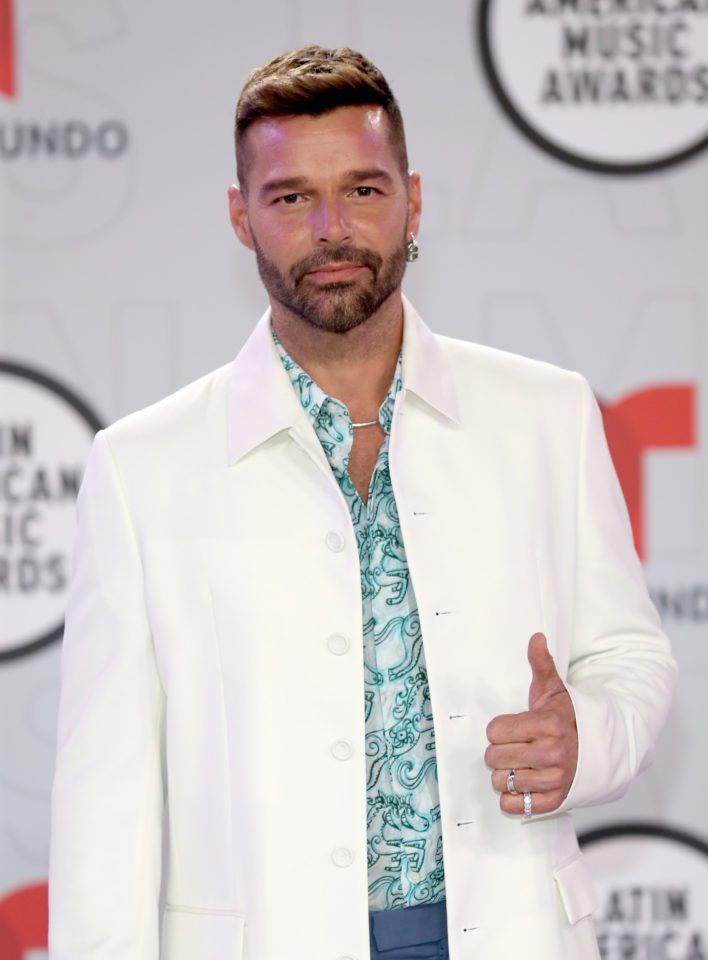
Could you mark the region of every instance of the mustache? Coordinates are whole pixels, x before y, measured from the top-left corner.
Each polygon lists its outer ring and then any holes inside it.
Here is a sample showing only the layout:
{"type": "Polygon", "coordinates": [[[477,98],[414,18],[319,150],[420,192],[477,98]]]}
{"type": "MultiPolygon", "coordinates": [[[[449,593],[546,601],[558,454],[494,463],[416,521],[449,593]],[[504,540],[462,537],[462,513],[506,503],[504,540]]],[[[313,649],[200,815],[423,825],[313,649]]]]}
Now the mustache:
{"type": "Polygon", "coordinates": [[[299,261],[290,268],[290,274],[294,283],[298,284],[308,272],[328,266],[327,265],[345,262],[371,269],[373,273],[377,276],[383,262],[382,257],[370,249],[347,246],[329,248],[318,251],[299,261]]]}

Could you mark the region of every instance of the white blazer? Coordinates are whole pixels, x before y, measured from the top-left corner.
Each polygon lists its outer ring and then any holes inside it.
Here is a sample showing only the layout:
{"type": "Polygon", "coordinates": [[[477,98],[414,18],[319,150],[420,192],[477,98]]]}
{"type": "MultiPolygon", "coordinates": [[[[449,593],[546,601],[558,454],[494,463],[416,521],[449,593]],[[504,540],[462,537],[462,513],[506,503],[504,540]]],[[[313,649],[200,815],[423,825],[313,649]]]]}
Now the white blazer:
{"type": "MultiPolygon", "coordinates": [[[[359,559],[347,505],[272,344],[267,312],[233,363],[97,434],[80,495],[78,537],[63,653],[57,763],[52,798],[49,954],[55,960],[368,960],[364,691],[359,559]],[[353,747],[347,761],[333,746],[344,739],[353,747]]],[[[591,917],[596,901],[568,810],[617,798],[649,762],[670,701],[676,668],[647,593],[593,395],[580,375],[498,351],[434,335],[405,301],[402,390],[396,400],[390,450],[392,478],[422,625],[435,720],[451,959],[583,960],[598,957],[591,917]],[[576,707],[580,759],[570,794],[556,813],[525,822],[501,812],[484,759],[486,725],[496,714],[526,710],[529,684],[528,639],[542,630],[576,707]]]]}

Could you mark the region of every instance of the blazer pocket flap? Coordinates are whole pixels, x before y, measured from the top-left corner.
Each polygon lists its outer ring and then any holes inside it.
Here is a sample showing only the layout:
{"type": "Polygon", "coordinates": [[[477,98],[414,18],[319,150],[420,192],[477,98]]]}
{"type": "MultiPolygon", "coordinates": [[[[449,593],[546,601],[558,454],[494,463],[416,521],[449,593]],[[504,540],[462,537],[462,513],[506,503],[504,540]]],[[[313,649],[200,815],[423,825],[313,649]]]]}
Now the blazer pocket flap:
{"type": "Polygon", "coordinates": [[[235,913],[194,910],[167,906],[163,915],[162,931],[161,960],[197,960],[208,957],[217,957],[221,960],[245,960],[244,938],[245,922],[244,917],[235,913]]]}
{"type": "Polygon", "coordinates": [[[555,879],[568,922],[573,924],[585,917],[589,916],[597,909],[599,902],[590,872],[581,853],[574,858],[557,869],[553,874],[555,879]]]}

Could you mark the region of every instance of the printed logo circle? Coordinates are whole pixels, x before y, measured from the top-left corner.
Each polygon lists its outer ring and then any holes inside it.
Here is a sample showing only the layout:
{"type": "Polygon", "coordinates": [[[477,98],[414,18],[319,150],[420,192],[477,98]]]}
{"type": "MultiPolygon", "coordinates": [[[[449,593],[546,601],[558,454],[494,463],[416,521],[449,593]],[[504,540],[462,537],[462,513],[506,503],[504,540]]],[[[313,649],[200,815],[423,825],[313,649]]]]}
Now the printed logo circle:
{"type": "Polygon", "coordinates": [[[99,420],[86,404],[63,385],[39,372],[16,364],[0,361],[0,600],[4,614],[0,619],[0,661],[28,654],[61,637],[75,531],[75,503],[84,468],[95,432],[101,428],[99,420]]]}
{"type": "Polygon", "coordinates": [[[582,835],[579,840],[594,880],[600,904],[594,919],[601,956],[609,960],[631,957],[635,960],[654,960],[658,958],[699,958],[708,956],[708,844],[690,834],[658,825],[629,823],[599,829],[582,835]]]}
{"type": "Polygon", "coordinates": [[[635,174],[661,169],[691,157],[708,145],[708,4],[691,0],[489,0],[479,0],[477,30],[483,64],[491,86],[509,117],[532,141],[557,158],[586,169],[604,173],[635,174]]]}
{"type": "Polygon", "coordinates": [[[28,960],[30,955],[45,954],[48,943],[48,890],[46,882],[40,882],[12,891],[0,900],[0,957],[4,960],[28,960]]]}

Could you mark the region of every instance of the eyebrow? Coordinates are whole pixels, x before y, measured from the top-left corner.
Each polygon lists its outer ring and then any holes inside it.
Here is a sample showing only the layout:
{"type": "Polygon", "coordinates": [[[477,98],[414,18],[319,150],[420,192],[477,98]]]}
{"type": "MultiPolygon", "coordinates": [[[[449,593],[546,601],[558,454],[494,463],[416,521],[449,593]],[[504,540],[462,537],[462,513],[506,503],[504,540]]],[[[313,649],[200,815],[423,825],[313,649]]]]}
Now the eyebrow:
{"type": "MultiPolygon", "coordinates": [[[[264,199],[273,194],[282,191],[297,191],[308,185],[308,178],[301,176],[269,180],[264,183],[259,192],[260,199],[264,199]]],[[[342,178],[347,182],[369,181],[375,180],[392,184],[394,179],[385,171],[377,168],[369,169],[355,169],[347,171],[342,178]]]]}
{"type": "Polygon", "coordinates": [[[375,180],[384,181],[391,184],[393,183],[391,176],[385,171],[379,168],[372,168],[370,169],[356,169],[348,171],[343,178],[349,181],[375,180]]]}
{"type": "Polygon", "coordinates": [[[264,198],[274,193],[284,190],[296,190],[306,185],[307,181],[305,177],[290,177],[271,180],[264,183],[259,192],[259,197],[264,198]]]}

